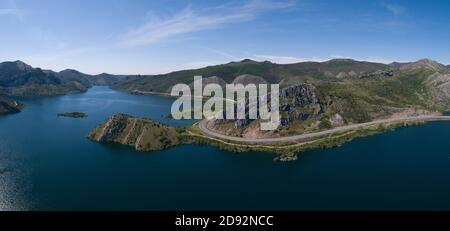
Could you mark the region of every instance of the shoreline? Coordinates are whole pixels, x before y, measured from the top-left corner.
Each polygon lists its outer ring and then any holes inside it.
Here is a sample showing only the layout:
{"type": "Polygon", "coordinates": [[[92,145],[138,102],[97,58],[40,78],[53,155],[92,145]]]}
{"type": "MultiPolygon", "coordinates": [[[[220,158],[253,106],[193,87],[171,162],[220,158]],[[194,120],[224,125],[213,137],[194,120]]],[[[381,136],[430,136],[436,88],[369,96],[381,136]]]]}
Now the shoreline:
{"type": "MultiPolygon", "coordinates": [[[[285,162],[297,160],[299,156],[303,152],[309,150],[325,148],[333,148],[338,147],[353,140],[353,139],[375,135],[405,127],[419,125],[433,121],[445,121],[450,120],[450,116],[435,116],[425,119],[423,118],[411,118],[407,120],[401,120],[394,123],[392,122],[384,124],[382,123],[378,124],[376,123],[369,125],[363,126],[357,129],[337,132],[301,142],[281,142],[263,143],[241,142],[222,139],[205,135],[199,125],[201,121],[196,123],[190,127],[186,128],[187,136],[191,137],[191,143],[204,144],[228,151],[237,153],[254,151],[261,152],[269,152],[277,154],[278,156],[274,158],[274,161],[285,162]]],[[[371,121],[374,122],[380,122],[378,121],[371,121]]]]}
{"type": "Polygon", "coordinates": [[[303,142],[326,136],[335,134],[343,132],[347,132],[355,130],[363,130],[367,127],[379,125],[385,125],[405,123],[415,122],[438,121],[450,121],[450,116],[441,116],[433,115],[431,116],[403,117],[397,118],[386,119],[371,121],[369,122],[338,127],[332,129],[316,132],[310,133],[291,136],[278,137],[268,138],[247,138],[224,135],[214,130],[209,129],[207,125],[209,120],[203,120],[198,123],[199,128],[204,133],[210,136],[217,138],[226,140],[251,144],[268,143],[291,142],[303,142]]]}

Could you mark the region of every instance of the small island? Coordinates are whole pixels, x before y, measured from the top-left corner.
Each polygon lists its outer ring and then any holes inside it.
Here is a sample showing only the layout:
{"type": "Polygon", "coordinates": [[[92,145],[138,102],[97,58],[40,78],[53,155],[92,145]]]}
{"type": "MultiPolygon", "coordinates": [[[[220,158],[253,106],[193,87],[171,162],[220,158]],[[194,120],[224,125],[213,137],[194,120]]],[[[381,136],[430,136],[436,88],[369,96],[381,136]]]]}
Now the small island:
{"type": "Polygon", "coordinates": [[[82,118],[87,117],[87,114],[82,112],[65,112],[61,113],[58,113],[57,116],[60,117],[65,117],[78,118],[82,118]]]}

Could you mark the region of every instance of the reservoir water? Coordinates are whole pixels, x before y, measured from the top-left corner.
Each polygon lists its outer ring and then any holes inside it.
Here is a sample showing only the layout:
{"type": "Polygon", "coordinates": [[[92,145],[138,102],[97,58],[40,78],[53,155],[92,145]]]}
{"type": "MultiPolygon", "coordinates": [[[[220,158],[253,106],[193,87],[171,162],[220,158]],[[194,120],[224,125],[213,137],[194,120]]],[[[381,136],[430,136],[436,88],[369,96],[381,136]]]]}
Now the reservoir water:
{"type": "Polygon", "coordinates": [[[419,126],[409,127],[369,137],[359,138],[338,148],[314,150],[302,153],[298,161],[286,163],[273,163],[274,153],[252,153],[236,154],[201,145],[180,146],[163,151],[147,153],[137,152],[131,148],[118,145],[93,143],[85,138],[88,132],[111,115],[121,112],[157,120],[170,125],[187,125],[193,121],[173,121],[162,118],[169,112],[172,100],[154,96],[138,96],[115,91],[105,87],[94,87],[86,93],[23,101],[27,105],[22,113],[0,116],[0,210],[220,210],[373,210],[450,209],[450,122],[432,122],[419,126]],[[84,111],[90,116],[82,119],[56,117],[57,112],[84,111]]]}

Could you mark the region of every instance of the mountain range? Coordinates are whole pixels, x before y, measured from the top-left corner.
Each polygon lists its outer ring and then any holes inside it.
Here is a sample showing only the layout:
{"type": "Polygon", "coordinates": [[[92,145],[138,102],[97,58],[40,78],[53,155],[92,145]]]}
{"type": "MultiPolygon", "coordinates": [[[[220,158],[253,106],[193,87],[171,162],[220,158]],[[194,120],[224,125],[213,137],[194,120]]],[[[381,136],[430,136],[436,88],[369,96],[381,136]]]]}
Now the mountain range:
{"type": "Polygon", "coordinates": [[[204,77],[204,83],[216,83],[223,85],[230,83],[279,83],[281,88],[280,109],[282,113],[281,129],[268,133],[263,133],[258,130],[257,123],[248,119],[232,121],[215,121],[211,126],[224,133],[240,136],[278,136],[316,131],[347,124],[359,123],[404,114],[419,114],[441,112],[449,109],[450,89],[450,71],[449,67],[429,59],[423,59],[415,62],[386,64],[344,59],[335,59],[324,62],[305,62],[290,64],[277,64],[266,61],[262,62],[246,59],[241,61],[191,70],[178,71],[166,74],[156,75],[112,75],[108,74],[90,75],[71,69],[58,72],[32,67],[20,61],[0,63],[0,95],[29,97],[57,95],[82,92],[95,85],[107,85],[115,89],[132,93],[149,94],[168,94],[172,86],[179,83],[192,84],[193,76],[200,75],[204,77]]]}
{"type": "Polygon", "coordinates": [[[348,59],[336,59],[324,62],[306,62],[290,64],[277,64],[266,61],[262,62],[247,59],[241,61],[191,70],[184,70],[161,75],[141,76],[129,76],[125,79],[112,85],[112,88],[128,92],[153,94],[154,93],[165,94],[169,93],[172,86],[178,83],[192,84],[193,76],[200,75],[204,77],[204,83],[215,83],[222,85],[229,83],[279,83],[281,90],[280,109],[282,113],[281,126],[278,130],[271,132],[263,132],[259,130],[257,123],[248,119],[232,121],[226,121],[216,120],[211,127],[225,134],[248,137],[267,137],[280,136],[311,132],[349,124],[366,122],[383,118],[389,118],[393,116],[427,114],[445,111],[449,108],[450,90],[450,68],[431,59],[422,59],[415,62],[386,64],[352,60],[348,59]]]}
{"type": "Polygon", "coordinates": [[[77,71],[68,69],[60,72],[56,72],[49,70],[44,70],[40,68],[34,68],[24,62],[18,61],[13,62],[6,62],[0,63],[0,95],[26,97],[46,96],[61,95],[71,93],[83,92],[94,85],[110,85],[119,81],[123,76],[112,75],[108,74],[92,75],[85,74],[77,71]]]}
{"type": "Polygon", "coordinates": [[[393,74],[393,71],[402,71],[426,69],[431,71],[444,72],[450,70],[448,67],[429,59],[423,59],[416,62],[404,63],[395,62],[390,64],[375,63],[348,59],[335,59],[324,62],[305,62],[290,64],[277,64],[266,61],[260,62],[247,59],[238,62],[231,62],[226,64],[206,67],[198,69],[177,71],[166,74],[156,75],[130,75],[126,81],[122,81],[114,87],[128,91],[137,90],[151,92],[169,92],[171,87],[178,83],[191,83],[194,75],[200,75],[204,77],[217,77],[227,83],[232,83],[236,77],[247,74],[261,77],[269,83],[279,83],[283,86],[288,86],[292,83],[296,83],[300,81],[316,80],[329,81],[341,81],[347,79],[359,79],[393,74]]]}

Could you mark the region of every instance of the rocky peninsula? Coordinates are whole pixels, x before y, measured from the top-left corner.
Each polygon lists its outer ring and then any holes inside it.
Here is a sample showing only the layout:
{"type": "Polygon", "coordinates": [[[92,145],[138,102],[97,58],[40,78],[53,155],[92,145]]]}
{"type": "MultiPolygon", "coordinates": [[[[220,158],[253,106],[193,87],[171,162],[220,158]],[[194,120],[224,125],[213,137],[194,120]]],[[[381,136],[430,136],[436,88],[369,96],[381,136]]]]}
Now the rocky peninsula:
{"type": "Polygon", "coordinates": [[[0,114],[15,113],[17,113],[21,111],[24,107],[24,105],[18,101],[5,99],[0,98],[0,114]]]}
{"type": "Polygon", "coordinates": [[[179,129],[161,124],[157,122],[148,119],[138,118],[125,114],[116,114],[109,118],[104,122],[90,132],[87,137],[93,141],[103,143],[116,143],[131,146],[140,151],[151,151],[160,150],[183,143],[183,129],[179,129]]]}

